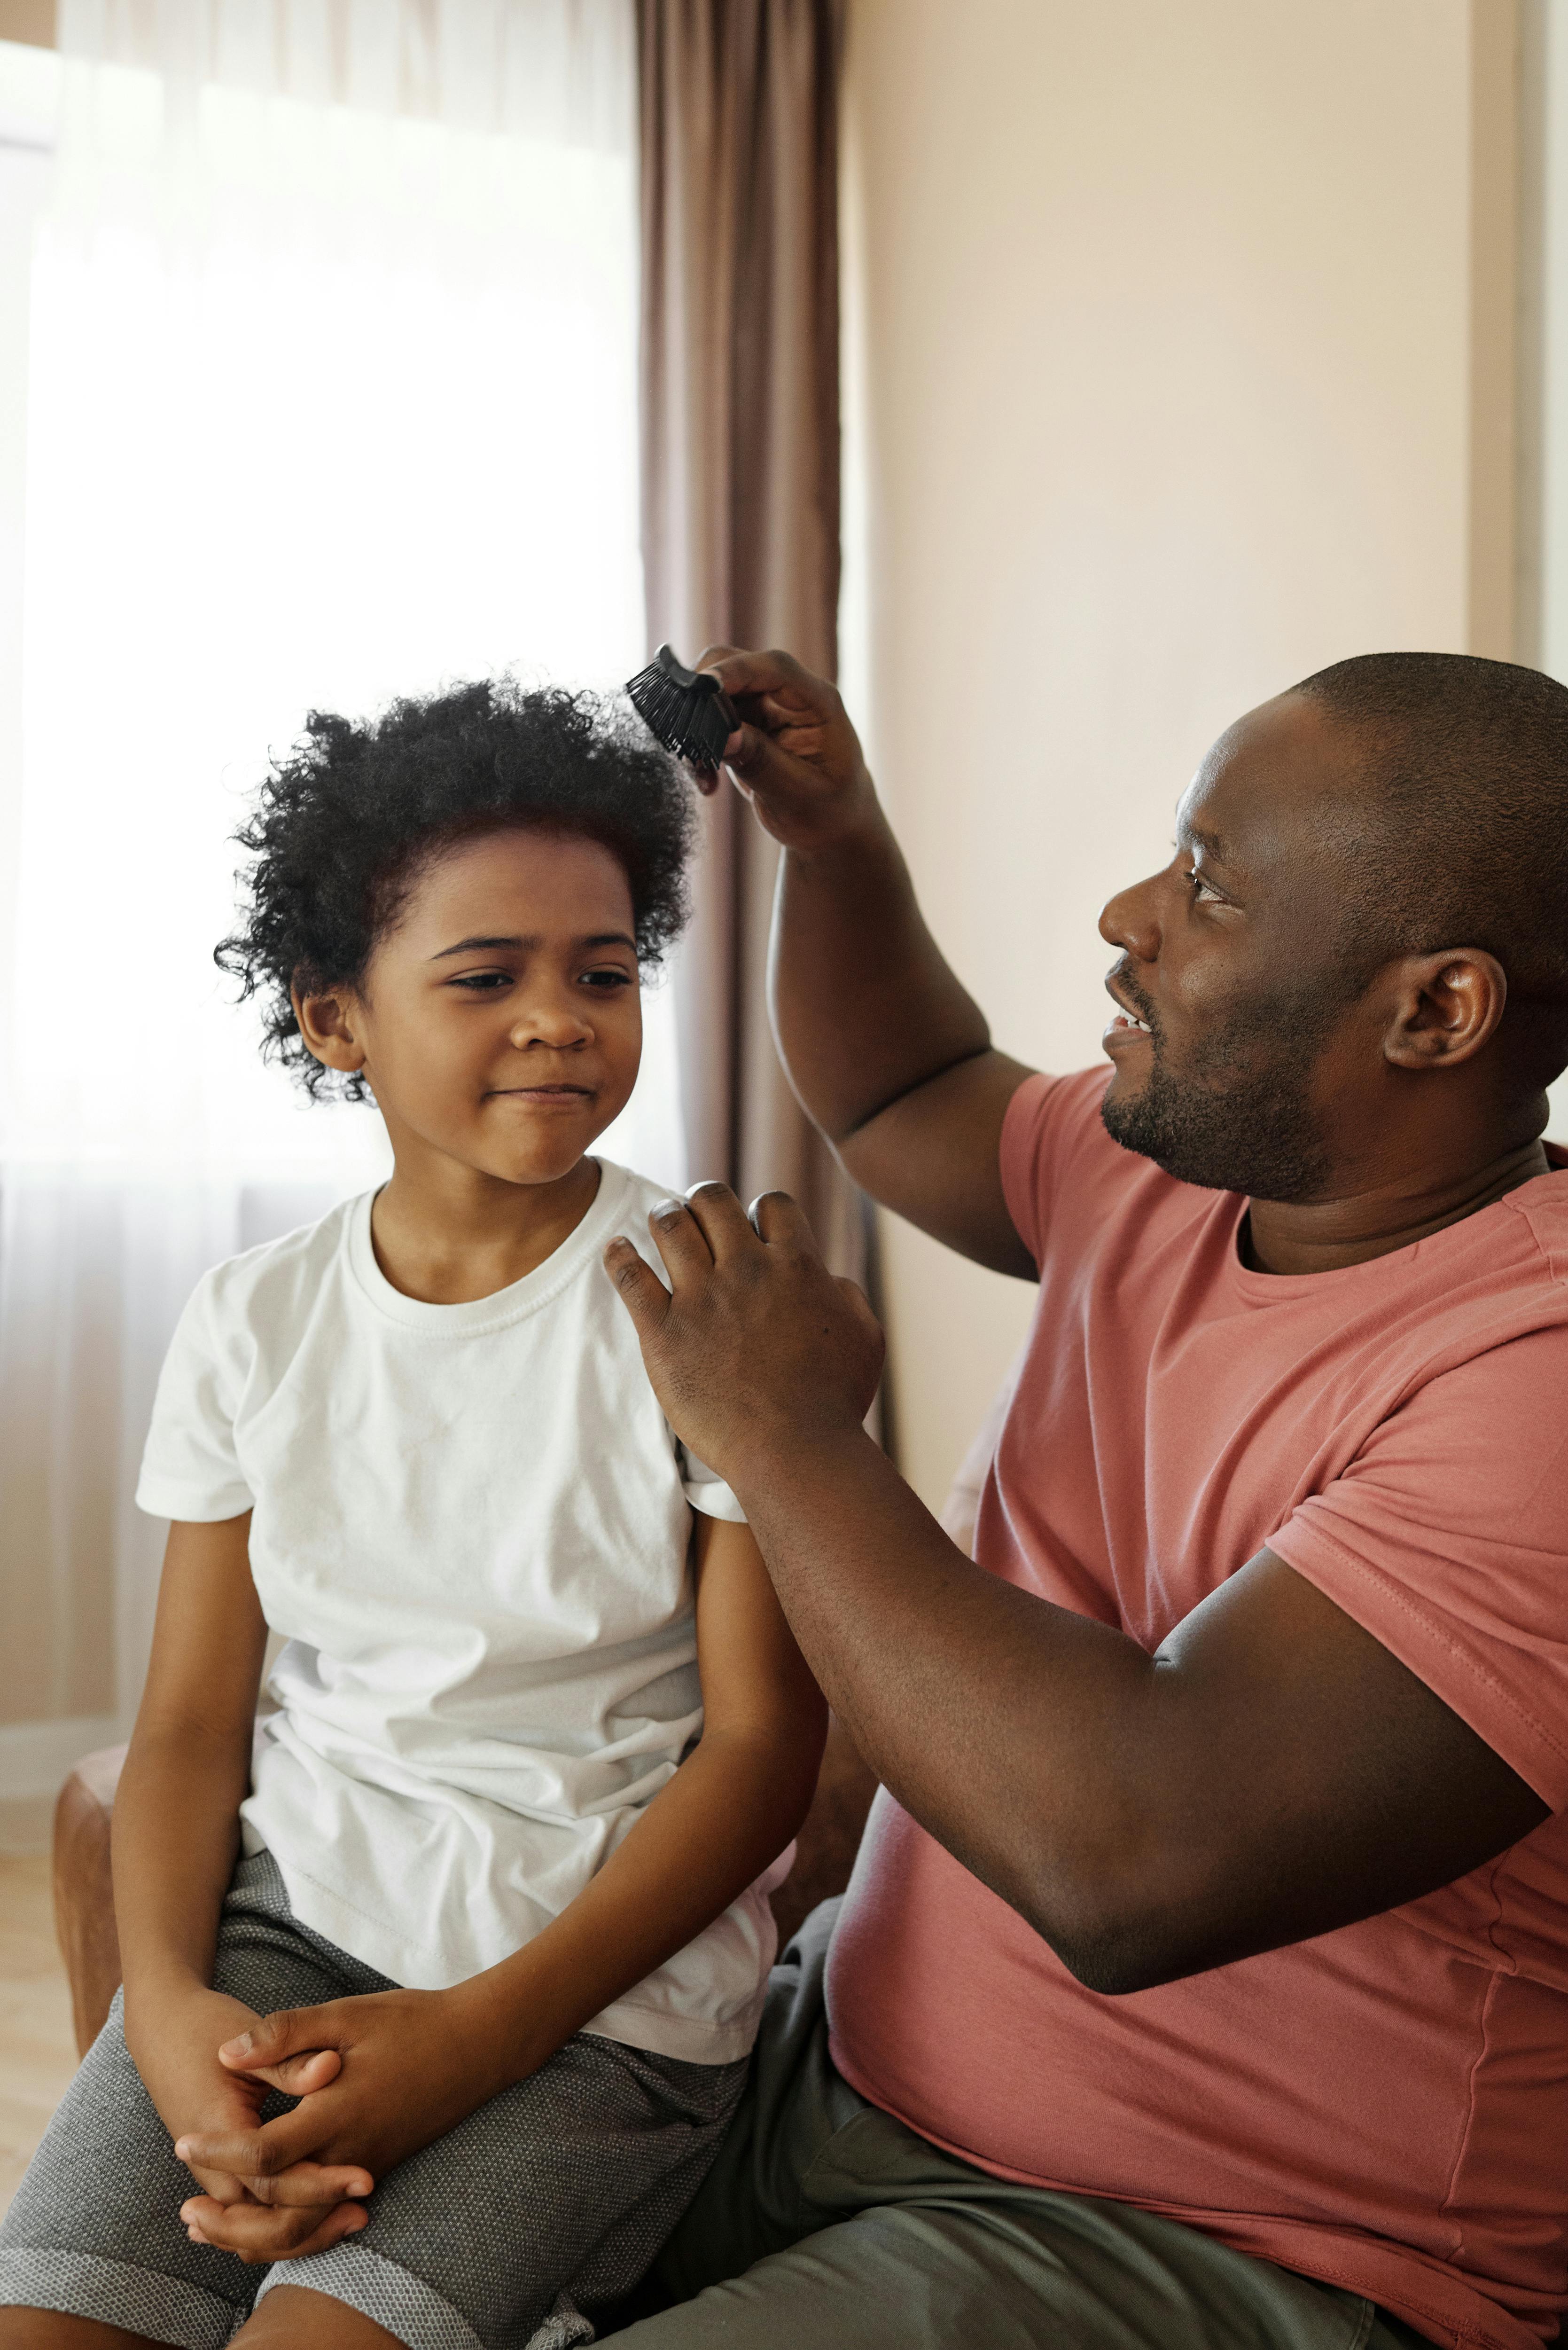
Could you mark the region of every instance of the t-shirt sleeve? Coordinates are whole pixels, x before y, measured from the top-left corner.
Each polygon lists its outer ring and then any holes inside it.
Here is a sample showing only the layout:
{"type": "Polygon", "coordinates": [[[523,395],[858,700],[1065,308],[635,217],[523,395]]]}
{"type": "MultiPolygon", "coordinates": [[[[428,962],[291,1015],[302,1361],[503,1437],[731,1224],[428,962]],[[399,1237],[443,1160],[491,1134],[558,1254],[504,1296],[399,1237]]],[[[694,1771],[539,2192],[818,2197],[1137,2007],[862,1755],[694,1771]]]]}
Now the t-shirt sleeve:
{"type": "Polygon", "coordinates": [[[685,1494],[690,1506],[702,1514],[737,1523],[746,1523],[744,1512],[729,1486],[710,1468],[681,1444],[678,1449],[685,1494]]]}
{"type": "Polygon", "coordinates": [[[1394,1653],[1556,1811],[1568,1806],[1568,1436],[1562,1399],[1568,1379],[1568,1328],[1545,1328],[1514,1339],[1433,1378],[1378,1425],[1341,1475],[1299,1505],[1268,1546],[1394,1653]]]}
{"type": "Polygon", "coordinates": [[[238,1515],[253,1506],[254,1496],[239,1467],[234,1436],[235,1367],[222,1342],[217,1295],[211,1274],[199,1284],[180,1318],[159,1379],[136,1497],[138,1507],[151,1515],[198,1523],[216,1522],[238,1515]]]}
{"type": "Polygon", "coordinates": [[[998,1159],[1004,1197],[1012,1222],[1038,1267],[1043,1263],[1053,1201],[1077,1164],[1092,1174],[1091,1161],[1100,1161],[1107,1149],[1114,1151],[1100,1119],[1100,1104],[1111,1074],[1109,1067],[1079,1072],[1065,1077],[1034,1073],[1017,1087],[1005,1111],[998,1159]]]}

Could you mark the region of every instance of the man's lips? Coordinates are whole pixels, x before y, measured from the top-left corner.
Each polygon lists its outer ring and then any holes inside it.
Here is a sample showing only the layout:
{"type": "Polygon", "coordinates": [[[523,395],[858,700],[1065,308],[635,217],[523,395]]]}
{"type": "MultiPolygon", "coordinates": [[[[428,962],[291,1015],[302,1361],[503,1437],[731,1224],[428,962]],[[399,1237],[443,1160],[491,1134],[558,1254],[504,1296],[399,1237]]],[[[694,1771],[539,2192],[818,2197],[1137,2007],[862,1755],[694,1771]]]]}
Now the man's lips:
{"type": "Polygon", "coordinates": [[[1152,1031],[1149,1022],[1128,1006],[1110,977],[1105,983],[1106,990],[1118,1008],[1117,1014],[1108,1024],[1105,1034],[1106,1041],[1116,1035],[1139,1034],[1151,1036],[1152,1031]]]}

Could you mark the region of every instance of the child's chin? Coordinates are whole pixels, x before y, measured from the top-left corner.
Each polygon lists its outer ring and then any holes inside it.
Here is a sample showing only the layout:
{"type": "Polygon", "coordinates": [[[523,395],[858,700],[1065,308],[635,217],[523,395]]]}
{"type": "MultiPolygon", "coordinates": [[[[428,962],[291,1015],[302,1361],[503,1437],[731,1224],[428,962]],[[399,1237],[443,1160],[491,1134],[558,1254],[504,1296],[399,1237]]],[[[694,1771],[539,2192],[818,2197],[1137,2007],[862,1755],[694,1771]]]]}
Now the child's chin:
{"type": "Polygon", "coordinates": [[[564,1136],[543,1138],[535,1147],[501,1153],[484,1170],[505,1180],[521,1185],[545,1184],[561,1180],[574,1171],[587,1154],[592,1143],[579,1136],[571,1139],[564,1136]]]}

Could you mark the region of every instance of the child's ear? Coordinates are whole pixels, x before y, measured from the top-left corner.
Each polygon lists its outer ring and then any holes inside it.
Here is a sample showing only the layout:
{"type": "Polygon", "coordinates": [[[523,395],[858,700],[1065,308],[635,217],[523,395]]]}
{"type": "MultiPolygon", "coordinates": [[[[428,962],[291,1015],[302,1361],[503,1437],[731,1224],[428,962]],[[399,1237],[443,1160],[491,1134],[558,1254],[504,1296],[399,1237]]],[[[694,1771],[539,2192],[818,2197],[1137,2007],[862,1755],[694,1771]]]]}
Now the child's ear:
{"type": "Polygon", "coordinates": [[[366,1048],[358,1037],[358,1003],[351,990],[346,988],[317,993],[303,993],[296,988],[291,990],[291,999],[301,1035],[310,1054],[327,1067],[343,1073],[357,1073],[365,1066],[366,1048]]]}

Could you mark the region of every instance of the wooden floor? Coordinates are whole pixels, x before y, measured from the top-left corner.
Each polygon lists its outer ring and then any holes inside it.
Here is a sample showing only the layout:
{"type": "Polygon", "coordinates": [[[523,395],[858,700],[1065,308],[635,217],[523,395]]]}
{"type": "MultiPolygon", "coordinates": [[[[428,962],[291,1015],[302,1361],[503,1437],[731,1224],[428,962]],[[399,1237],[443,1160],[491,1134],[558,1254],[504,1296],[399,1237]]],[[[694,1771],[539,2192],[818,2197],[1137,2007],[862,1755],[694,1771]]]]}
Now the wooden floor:
{"type": "Polygon", "coordinates": [[[5,2208],[52,2112],[77,2066],[67,1989],[54,1935],[47,1856],[0,1856],[0,2211],[5,2208]]]}

